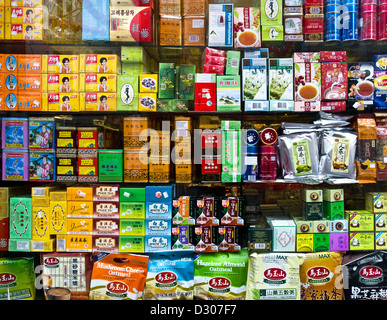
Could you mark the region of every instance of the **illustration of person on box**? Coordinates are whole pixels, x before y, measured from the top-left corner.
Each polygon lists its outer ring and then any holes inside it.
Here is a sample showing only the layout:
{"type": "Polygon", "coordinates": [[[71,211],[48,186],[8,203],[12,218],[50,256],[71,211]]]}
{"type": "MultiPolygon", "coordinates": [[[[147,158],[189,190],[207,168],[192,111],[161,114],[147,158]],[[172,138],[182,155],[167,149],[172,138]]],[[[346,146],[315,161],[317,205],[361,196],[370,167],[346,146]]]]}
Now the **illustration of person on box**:
{"type": "Polygon", "coordinates": [[[52,166],[50,162],[48,161],[48,157],[47,155],[43,155],[43,157],[35,161],[31,164],[31,167],[33,175],[39,177],[40,180],[51,180],[51,172],[52,166]],[[40,159],[42,162],[39,164],[40,159]],[[32,169],[36,168],[35,169],[35,170],[32,169]]]}
{"type": "Polygon", "coordinates": [[[23,165],[19,166],[19,162],[17,158],[13,160],[13,162],[11,167],[7,167],[7,174],[9,174],[11,176],[20,176],[24,175],[22,174],[24,167],[23,169],[23,165]]]}
{"type": "Polygon", "coordinates": [[[60,68],[60,73],[71,73],[70,61],[69,58],[65,58],[62,60],[62,64],[60,68]]]}
{"type": "Polygon", "coordinates": [[[60,111],[71,111],[71,108],[69,96],[65,96],[62,98],[62,102],[60,106],[60,111]]]}
{"type": "Polygon", "coordinates": [[[40,132],[36,132],[35,137],[37,146],[38,144],[39,146],[39,148],[50,148],[50,143],[49,143],[51,136],[51,132],[47,129],[47,125],[48,124],[44,123],[42,124],[42,128],[40,132]]]}
{"type": "Polygon", "coordinates": [[[103,56],[100,60],[100,65],[98,67],[98,73],[107,73],[109,71],[109,67],[107,65],[107,59],[104,57],[103,56]]]}
{"type": "Polygon", "coordinates": [[[69,85],[69,77],[64,77],[62,80],[62,84],[60,86],[60,92],[67,92],[65,93],[71,92],[71,87],[69,85]]]}
{"type": "Polygon", "coordinates": [[[35,4],[34,4],[33,0],[24,0],[23,3],[23,7],[35,7],[35,4]]]}
{"type": "Polygon", "coordinates": [[[33,27],[29,25],[27,25],[25,31],[26,31],[23,35],[23,39],[28,40],[33,40],[34,38],[33,31],[33,27]]]}
{"type": "Polygon", "coordinates": [[[100,84],[98,86],[98,92],[107,92],[109,88],[109,86],[107,84],[107,77],[103,76],[100,79],[100,84]]]}
{"type": "Polygon", "coordinates": [[[12,145],[17,145],[22,144],[23,134],[19,135],[19,132],[17,127],[15,127],[12,131],[12,133],[7,135],[6,136],[6,140],[7,144],[12,145]]]}
{"type": "Polygon", "coordinates": [[[104,95],[100,97],[100,103],[98,103],[98,111],[108,111],[109,109],[109,107],[107,103],[107,96],[104,95]]]}
{"type": "Polygon", "coordinates": [[[23,19],[23,23],[30,24],[31,24],[35,23],[35,19],[33,17],[33,10],[31,9],[29,9],[26,11],[26,15],[23,19]]]}

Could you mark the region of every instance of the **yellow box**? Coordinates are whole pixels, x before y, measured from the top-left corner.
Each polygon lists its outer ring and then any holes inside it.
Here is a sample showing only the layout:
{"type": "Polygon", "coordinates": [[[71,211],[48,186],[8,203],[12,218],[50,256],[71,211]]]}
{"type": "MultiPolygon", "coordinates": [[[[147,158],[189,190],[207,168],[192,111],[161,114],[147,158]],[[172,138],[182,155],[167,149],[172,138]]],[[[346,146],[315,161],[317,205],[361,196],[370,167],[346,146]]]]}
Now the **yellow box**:
{"type": "Polygon", "coordinates": [[[158,74],[140,74],[139,79],[139,92],[142,93],[157,93],[158,91],[158,74]]]}
{"type": "Polygon", "coordinates": [[[33,8],[34,7],[42,6],[43,2],[43,0],[1,0],[4,2],[5,6],[19,7],[24,6],[33,8]]]}
{"type": "Polygon", "coordinates": [[[140,93],[138,94],[139,100],[138,111],[153,112],[157,111],[156,110],[157,97],[157,93],[140,93]]]}
{"type": "Polygon", "coordinates": [[[80,111],[117,111],[117,93],[100,93],[96,92],[92,93],[88,92],[80,92],[80,111]]]}
{"type": "Polygon", "coordinates": [[[67,200],[70,201],[93,201],[93,187],[73,186],[75,187],[68,187],[67,190],[67,200]]]}
{"type": "Polygon", "coordinates": [[[50,239],[50,234],[49,230],[50,224],[50,208],[49,206],[45,207],[39,207],[41,206],[35,207],[33,205],[32,212],[32,239],[42,240],[43,239],[47,240],[50,239]]]}
{"type": "Polygon", "coordinates": [[[50,201],[67,201],[67,191],[52,191],[54,192],[50,192],[50,201]]]}
{"type": "Polygon", "coordinates": [[[43,65],[42,73],[51,73],[55,74],[57,73],[74,74],[79,73],[79,55],[42,55],[42,67],[43,65]]]}
{"type": "Polygon", "coordinates": [[[56,111],[67,112],[80,112],[80,100],[79,93],[56,93],[50,92],[48,93],[42,93],[42,107],[43,111],[51,111],[58,112],[56,111]]]}
{"type": "Polygon", "coordinates": [[[80,81],[79,79],[80,87],[80,92],[92,92],[111,93],[115,93],[117,90],[117,74],[91,73],[80,73],[80,81]]]}
{"type": "Polygon", "coordinates": [[[33,24],[37,23],[42,24],[43,22],[43,8],[41,7],[32,7],[21,6],[17,7],[4,7],[6,8],[5,13],[5,23],[22,24],[33,24]]]}
{"type": "Polygon", "coordinates": [[[119,56],[114,54],[80,54],[80,68],[79,73],[110,73],[115,74],[120,73],[120,64],[121,64],[119,56]]]}
{"type": "Polygon", "coordinates": [[[0,22],[2,25],[5,21],[5,7],[1,5],[1,0],[0,3],[0,22]]]}
{"type": "Polygon", "coordinates": [[[31,190],[31,196],[33,199],[36,198],[50,198],[50,194],[51,192],[56,190],[57,188],[58,187],[50,186],[43,186],[41,187],[32,187],[31,190]]]}
{"type": "Polygon", "coordinates": [[[31,252],[51,252],[55,251],[55,245],[56,241],[55,237],[51,237],[53,238],[43,240],[33,239],[31,241],[31,252]]]}
{"type": "Polygon", "coordinates": [[[24,24],[6,23],[5,26],[5,39],[12,40],[43,40],[44,34],[43,29],[43,25],[38,23],[32,24],[24,24]]]}
{"type": "Polygon", "coordinates": [[[0,22],[0,40],[2,40],[6,39],[5,36],[5,24],[0,22]]]}
{"type": "Polygon", "coordinates": [[[0,202],[0,219],[6,217],[10,216],[9,215],[9,205],[8,201],[6,202],[0,202]]]}
{"type": "Polygon", "coordinates": [[[75,92],[75,93],[79,92],[79,74],[61,74],[58,73],[54,74],[42,74],[42,92],[45,93],[53,92],[56,93],[71,93],[75,92]]]}
{"type": "Polygon", "coordinates": [[[93,216],[93,202],[91,201],[68,201],[67,204],[68,209],[67,214],[68,212],[67,217],[70,218],[92,218],[93,216]]]}
{"type": "Polygon", "coordinates": [[[92,239],[92,235],[66,235],[65,242],[66,252],[92,252],[92,243],[93,245],[92,239]]]}
{"type": "Polygon", "coordinates": [[[67,234],[87,234],[92,235],[93,233],[93,218],[68,218],[67,221],[67,234]]]}
{"type": "Polygon", "coordinates": [[[49,231],[51,235],[67,234],[67,201],[50,201],[50,226],[49,231]]]}

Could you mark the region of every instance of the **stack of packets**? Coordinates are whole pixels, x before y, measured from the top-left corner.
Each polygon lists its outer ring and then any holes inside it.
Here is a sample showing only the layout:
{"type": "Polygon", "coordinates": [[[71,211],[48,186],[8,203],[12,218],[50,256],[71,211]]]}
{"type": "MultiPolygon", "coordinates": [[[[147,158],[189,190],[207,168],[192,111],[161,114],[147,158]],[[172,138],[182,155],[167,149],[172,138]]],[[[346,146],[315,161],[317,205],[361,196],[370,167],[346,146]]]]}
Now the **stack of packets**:
{"type": "Polygon", "coordinates": [[[205,16],[206,2],[202,0],[196,0],[188,2],[179,0],[167,1],[159,1],[160,46],[205,46],[206,36],[205,31],[206,23],[205,16]]]}
{"type": "Polygon", "coordinates": [[[55,181],[55,165],[56,161],[55,144],[55,123],[54,118],[3,118],[2,123],[3,140],[2,141],[2,179],[6,181],[55,181]]]}
{"type": "Polygon", "coordinates": [[[1,28],[3,32],[0,39],[11,40],[42,40],[46,39],[46,31],[43,24],[48,23],[48,11],[46,6],[43,6],[43,0],[30,0],[28,5],[23,1],[8,1],[2,2],[5,6],[1,5],[0,9],[3,13],[4,21],[0,21],[1,28]]]}

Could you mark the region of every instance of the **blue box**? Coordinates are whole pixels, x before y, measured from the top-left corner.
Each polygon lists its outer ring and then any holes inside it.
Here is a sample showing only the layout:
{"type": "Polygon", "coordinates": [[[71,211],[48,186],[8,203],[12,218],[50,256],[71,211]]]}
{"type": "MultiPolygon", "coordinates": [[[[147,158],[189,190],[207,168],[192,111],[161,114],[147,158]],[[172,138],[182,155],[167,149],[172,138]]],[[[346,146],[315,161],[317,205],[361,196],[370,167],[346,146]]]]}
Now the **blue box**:
{"type": "Polygon", "coordinates": [[[90,40],[95,41],[99,40],[104,41],[110,41],[110,10],[109,8],[110,4],[110,0],[83,0],[82,9],[82,40],[86,41],[90,40]]]}
{"type": "Polygon", "coordinates": [[[145,218],[148,219],[172,219],[172,201],[168,202],[146,202],[146,209],[145,218]]]}
{"type": "Polygon", "coordinates": [[[146,202],[172,202],[172,201],[174,194],[174,186],[172,185],[164,185],[162,186],[146,186],[146,194],[145,199],[146,197],[146,202]]]}
{"type": "Polygon", "coordinates": [[[35,149],[36,150],[55,150],[55,140],[56,142],[55,133],[55,119],[50,117],[47,118],[43,117],[29,117],[29,149],[31,150],[35,149]]]}
{"type": "Polygon", "coordinates": [[[29,177],[29,181],[44,181],[48,182],[56,181],[56,153],[53,151],[42,150],[38,151],[30,151],[29,156],[29,170],[30,168],[29,177]]]}
{"type": "Polygon", "coordinates": [[[146,219],[145,222],[145,235],[148,236],[170,236],[172,231],[172,221],[169,219],[146,219]]]}
{"type": "Polygon", "coordinates": [[[380,55],[373,55],[372,60],[372,61],[374,64],[374,70],[377,71],[387,71],[387,54],[382,54],[380,55]]]}
{"type": "Polygon", "coordinates": [[[170,235],[168,236],[145,236],[145,252],[167,251],[171,250],[171,237],[170,235]]]}

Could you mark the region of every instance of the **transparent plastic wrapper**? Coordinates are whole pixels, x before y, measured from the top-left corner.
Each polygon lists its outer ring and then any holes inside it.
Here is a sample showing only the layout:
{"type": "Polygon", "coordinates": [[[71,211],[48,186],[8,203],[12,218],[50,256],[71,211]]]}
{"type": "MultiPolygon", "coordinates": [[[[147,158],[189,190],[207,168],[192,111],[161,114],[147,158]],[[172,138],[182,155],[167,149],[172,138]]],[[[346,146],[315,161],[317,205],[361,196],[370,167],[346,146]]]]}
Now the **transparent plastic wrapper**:
{"type": "Polygon", "coordinates": [[[312,184],[321,182],[319,178],[319,150],[318,135],[316,132],[302,133],[298,133],[300,132],[279,136],[280,163],[283,171],[283,178],[289,180],[294,180],[312,184]]]}
{"type": "Polygon", "coordinates": [[[357,135],[352,132],[340,132],[333,130],[324,130],[321,139],[320,175],[324,180],[332,178],[337,178],[356,179],[356,168],[355,161],[356,151],[357,135]]]}
{"type": "Polygon", "coordinates": [[[143,300],[193,300],[194,280],[194,255],[193,251],[181,250],[176,250],[172,252],[170,251],[150,253],[147,278],[144,293],[143,300]]]}

